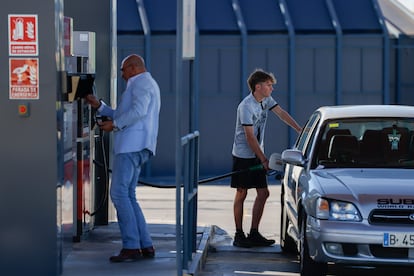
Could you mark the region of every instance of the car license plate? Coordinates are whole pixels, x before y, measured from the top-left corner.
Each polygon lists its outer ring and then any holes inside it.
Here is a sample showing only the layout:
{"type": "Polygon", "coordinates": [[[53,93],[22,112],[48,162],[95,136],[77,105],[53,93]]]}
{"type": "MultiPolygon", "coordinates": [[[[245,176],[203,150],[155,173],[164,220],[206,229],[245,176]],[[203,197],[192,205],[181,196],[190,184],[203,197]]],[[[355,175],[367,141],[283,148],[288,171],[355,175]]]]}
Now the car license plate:
{"type": "Polygon", "coordinates": [[[409,248],[414,248],[414,233],[384,233],[383,244],[384,247],[390,247],[409,248]]]}

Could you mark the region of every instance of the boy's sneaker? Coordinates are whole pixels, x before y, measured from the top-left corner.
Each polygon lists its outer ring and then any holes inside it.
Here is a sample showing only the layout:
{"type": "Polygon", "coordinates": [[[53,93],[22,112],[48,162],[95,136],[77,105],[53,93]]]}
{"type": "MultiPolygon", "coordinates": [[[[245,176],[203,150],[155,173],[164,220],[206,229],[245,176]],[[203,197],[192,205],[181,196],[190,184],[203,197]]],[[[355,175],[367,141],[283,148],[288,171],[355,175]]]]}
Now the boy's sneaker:
{"type": "Polygon", "coordinates": [[[235,235],[233,243],[233,246],[247,248],[252,247],[250,240],[245,236],[244,232],[236,232],[235,235]]]}
{"type": "Polygon", "coordinates": [[[269,246],[275,243],[275,240],[271,239],[267,239],[260,234],[260,233],[256,231],[250,233],[247,238],[250,242],[251,246],[259,246],[257,247],[264,246],[269,246]]]}

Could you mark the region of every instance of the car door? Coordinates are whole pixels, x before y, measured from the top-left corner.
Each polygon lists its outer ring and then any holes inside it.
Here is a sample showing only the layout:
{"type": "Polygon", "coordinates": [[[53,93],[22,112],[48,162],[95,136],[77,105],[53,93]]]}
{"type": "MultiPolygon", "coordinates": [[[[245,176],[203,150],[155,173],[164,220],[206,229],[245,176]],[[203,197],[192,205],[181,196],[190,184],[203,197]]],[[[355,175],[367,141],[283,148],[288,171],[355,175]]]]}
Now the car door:
{"type": "MultiPolygon", "coordinates": [[[[298,223],[297,221],[298,213],[298,201],[300,196],[299,183],[300,178],[307,169],[307,163],[305,167],[292,165],[293,164],[287,164],[286,166],[284,182],[284,199],[287,213],[291,222],[297,227],[298,223]]],[[[307,160],[311,151],[311,146],[313,142],[316,131],[315,130],[318,123],[320,117],[319,113],[314,113],[307,122],[296,142],[294,148],[300,150],[307,160]]]]}

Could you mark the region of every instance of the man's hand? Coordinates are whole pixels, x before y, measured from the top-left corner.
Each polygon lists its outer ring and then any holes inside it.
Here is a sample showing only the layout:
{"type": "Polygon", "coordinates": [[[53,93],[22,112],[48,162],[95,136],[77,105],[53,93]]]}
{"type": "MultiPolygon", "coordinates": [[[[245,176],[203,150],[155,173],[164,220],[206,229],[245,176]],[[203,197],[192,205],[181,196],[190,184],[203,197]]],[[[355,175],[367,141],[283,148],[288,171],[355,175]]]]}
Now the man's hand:
{"type": "Polygon", "coordinates": [[[99,123],[98,122],[98,126],[101,127],[99,128],[107,132],[113,131],[114,128],[113,121],[109,120],[110,121],[103,121],[99,123]]]}
{"type": "Polygon", "coordinates": [[[86,102],[92,106],[93,108],[98,109],[101,104],[99,100],[97,99],[95,95],[89,94],[85,97],[86,102]]]}

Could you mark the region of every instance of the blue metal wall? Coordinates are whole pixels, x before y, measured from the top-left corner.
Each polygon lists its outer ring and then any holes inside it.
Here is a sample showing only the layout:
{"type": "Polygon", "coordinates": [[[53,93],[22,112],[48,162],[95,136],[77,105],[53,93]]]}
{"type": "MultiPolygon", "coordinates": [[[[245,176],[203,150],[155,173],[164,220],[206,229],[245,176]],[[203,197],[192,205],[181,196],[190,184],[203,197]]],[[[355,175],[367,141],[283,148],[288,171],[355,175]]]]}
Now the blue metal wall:
{"type": "MultiPolygon", "coordinates": [[[[248,92],[246,82],[247,75],[257,67],[273,72],[279,81],[272,96],[303,125],[312,110],[322,105],[351,104],[414,103],[414,98],[409,91],[414,82],[412,75],[413,63],[412,38],[391,39],[382,21],[382,15],[375,0],[197,0],[197,66],[195,70],[198,77],[199,108],[200,154],[200,175],[217,174],[231,170],[231,154],[237,105],[248,92]]],[[[133,52],[144,55],[155,78],[159,81],[162,93],[162,102],[158,153],[152,162],[149,174],[157,176],[174,174],[175,120],[175,37],[176,15],[175,0],[157,0],[145,1],[125,0],[118,2],[118,60],[133,52]],[[149,32],[145,32],[137,7],[137,2],[144,8],[148,21],[149,32]]],[[[297,136],[275,116],[270,116],[267,129],[265,150],[268,154],[281,151],[291,145],[297,136]]],[[[182,110],[182,121],[188,120],[189,110],[182,110]]],[[[188,66],[184,66],[183,76],[190,76],[188,66]]],[[[124,83],[119,81],[119,91],[123,90],[124,83]]]]}

